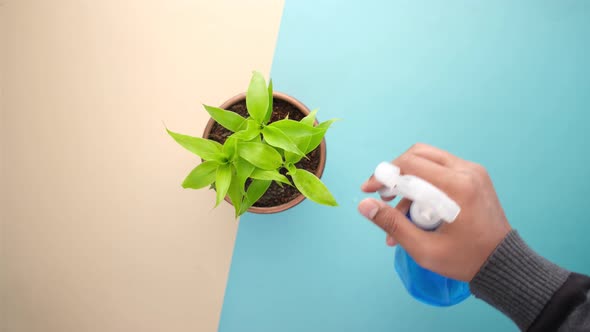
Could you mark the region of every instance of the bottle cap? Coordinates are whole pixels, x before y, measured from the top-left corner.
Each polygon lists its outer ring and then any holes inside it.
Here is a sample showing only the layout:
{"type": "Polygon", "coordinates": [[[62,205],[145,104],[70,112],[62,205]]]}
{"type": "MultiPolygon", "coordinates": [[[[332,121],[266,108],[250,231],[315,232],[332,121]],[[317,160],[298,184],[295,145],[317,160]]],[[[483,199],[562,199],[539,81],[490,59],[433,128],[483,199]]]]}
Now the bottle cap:
{"type": "Polygon", "coordinates": [[[436,228],[440,225],[442,221],[449,223],[453,222],[461,211],[459,205],[439,189],[428,182],[418,177],[411,175],[401,175],[398,167],[388,162],[382,162],[376,168],[374,174],[376,180],[380,182],[384,186],[378,192],[383,197],[390,197],[400,195],[412,201],[412,205],[410,209],[410,215],[414,223],[422,229],[431,230],[436,228]]]}

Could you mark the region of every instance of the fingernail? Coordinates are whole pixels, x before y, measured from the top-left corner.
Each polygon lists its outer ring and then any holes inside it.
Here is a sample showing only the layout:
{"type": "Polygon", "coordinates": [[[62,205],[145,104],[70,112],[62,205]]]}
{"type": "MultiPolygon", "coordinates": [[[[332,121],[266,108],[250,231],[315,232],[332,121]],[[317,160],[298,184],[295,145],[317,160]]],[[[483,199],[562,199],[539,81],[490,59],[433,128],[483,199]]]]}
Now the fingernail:
{"type": "Polygon", "coordinates": [[[379,209],[379,205],[378,204],[375,200],[369,198],[360,202],[360,203],[358,208],[360,213],[365,217],[372,220],[375,216],[377,213],[379,209]]]}

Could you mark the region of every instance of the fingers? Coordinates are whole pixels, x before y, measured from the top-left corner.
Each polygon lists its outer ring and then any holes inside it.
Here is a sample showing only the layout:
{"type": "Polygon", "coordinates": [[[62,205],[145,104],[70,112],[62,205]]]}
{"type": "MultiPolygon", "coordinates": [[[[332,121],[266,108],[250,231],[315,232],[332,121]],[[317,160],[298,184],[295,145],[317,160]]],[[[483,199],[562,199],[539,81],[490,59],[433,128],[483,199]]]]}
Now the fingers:
{"type": "MultiPolygon", "coordinates": [[[[407,215],[409,208],[411,204],[411,201],[407,199],[403,199],[397,204],[396,208],[404,215],[407,215]]],[[[398,244],[397,243],[397,242],[391,235],[387,234],[386,239],[386,243],[387,245],[392,247],[398,244]]]]}
{"type": "MultiPolygon", "coordinates": [[[[403,154],[394,160],[393,163],[400,168],[402,174],[408,174],[417,176],[437,186],[441,189],[445,190],[449,189],[448,186],[452,181],[453,177],[456,173],[454,169],[460,169],[464,168],[467,162],[443,150],[424,144],[419,143],[414,145],[403,154]]],[[[361,191],[369,193],[375,192],[381,188],[382,184],[372,175],[361,187],[361,191]]],[[[383,197],[384,201],[394,199],[391,197],[383,197]]]]}
{"type": "Polygon", "coordinates": [[[392,247],[396,245],[397,245],[397,243],[393,237],[387,234],[386,239],[386,245],[392,247]]]}
{"type": "Polygon", "coordinates": [[[397,197],[395,196],[390,196],[386,197],[384,196],[380,196],[383,201],[388,202],[393,200],[397,197]]]}
{"type": "Polygon", "coordinates": [[[397,204],[395,208],[400,211],[403,215],[407,215],[408,212],[411,204],[412,202],[408,199],[404,198],[397,204]]]}
{"type": "Polygon", "coordinates": [[[456,180],[457,172],[454,170],[441,165],[420,156],[412,154],[405,154],[393,161],[393,163],[399,167],[403,174],[413,175],[423,179],[437,187],[445,192],[452,192],[455,187],[459,184],[456,180]]]}
{"type": "Polygon", "coordinates": [[[391,207],[385,203],[371,198],[362,200],[358,208],[360,213],[380,227],[398,243],[404,247],[415,259],[419,259],[423,254],[424,243],[431,243],[435,240],[433,235],[418,228],[411,223],[399,209],[391,207]]]}
{"type": "MultiPolygon", "coordinates": [[[[361,185],[361,189],[363,192],[370,193],[378,191],[383,185],[372,176],[371,177],[368,181],[367,181],[361,185]]],[[[396,196],[391,196],[387,197],[381,196],[381,199],[385,201],[390,201],[396,198],[394,197],[396,196]]]]}
{"type": "Polygon", "coordinates": [[[417,155],[443,166],[447,167],[452,168],[457,165],[462,163],[463,160],[455,156],[448,152],[438,148],[426,144],[420,143],[415,143],[406,153],[417,155]]]}
{"type": "Polygon", "coordinates": [[[361,189],[363,192],[370,193],[375,192],[383,186],[380,182],[376,180],[374,176],[372,175],[366,182],[361,185],[361,189]]]}

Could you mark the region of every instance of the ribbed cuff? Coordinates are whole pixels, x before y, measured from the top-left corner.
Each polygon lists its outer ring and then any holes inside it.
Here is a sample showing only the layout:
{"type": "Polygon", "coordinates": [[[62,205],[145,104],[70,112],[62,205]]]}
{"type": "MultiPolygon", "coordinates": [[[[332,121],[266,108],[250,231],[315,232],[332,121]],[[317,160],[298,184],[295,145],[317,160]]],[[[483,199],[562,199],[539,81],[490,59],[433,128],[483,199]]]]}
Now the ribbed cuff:
{"type": "Polygon", "coordinates": [[[552,296],[563,284],[568,277],[570,272],[559,267],[535,253],[520,237],[516,231],[512,230],[498,246],[470,283],[471,292],[476,296],[499,310],[512,319],[521,330],[526,330],[538,316],[552,296]]]}

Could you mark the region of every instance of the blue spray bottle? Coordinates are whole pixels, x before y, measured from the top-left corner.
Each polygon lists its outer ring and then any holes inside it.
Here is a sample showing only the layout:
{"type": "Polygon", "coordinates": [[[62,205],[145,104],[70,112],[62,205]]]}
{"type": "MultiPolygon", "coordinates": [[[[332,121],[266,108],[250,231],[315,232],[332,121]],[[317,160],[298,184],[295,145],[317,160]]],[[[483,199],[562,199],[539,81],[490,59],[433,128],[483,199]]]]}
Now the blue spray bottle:
{"type": "MultiPolygon", "coordinates": [[[[382,197],[402,196],[411,200],[412,204],[407,216],[416,226],[428,231],[435,231],[443,222],[452,223],[460,213],[460,207],[443,192],[423,179],[410,175],[400,175],[400,169],[391,163],[383,162],[376,167],[374,176],[384,186],[379,192],[382,197]]],[[[398,245],[395,254],[395,269],[408,292],[415,298],[424,303],[435,306],[449,306],[457,304],[470,296],[469,283],[448,278],[421,267],[412,258],[402,247],[398,245]]]]}

